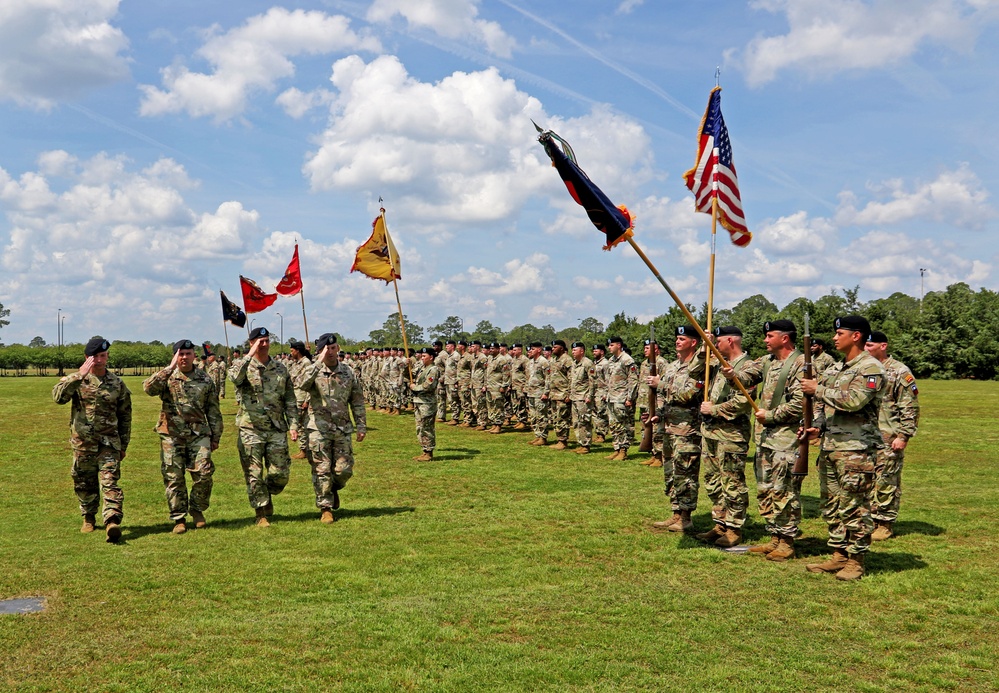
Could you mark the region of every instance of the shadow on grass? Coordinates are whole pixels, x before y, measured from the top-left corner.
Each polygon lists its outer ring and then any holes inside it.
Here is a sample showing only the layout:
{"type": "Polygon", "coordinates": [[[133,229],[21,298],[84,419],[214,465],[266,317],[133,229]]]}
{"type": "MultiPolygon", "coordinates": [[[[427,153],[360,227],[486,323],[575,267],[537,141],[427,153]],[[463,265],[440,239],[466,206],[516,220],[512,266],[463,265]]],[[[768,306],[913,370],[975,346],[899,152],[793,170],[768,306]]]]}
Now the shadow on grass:
{"type": "Polygon", "coordinates": [[[802,495],[800,499],[802,511],[802,519],[815,519],[821,517],[821,501],[819,497],[802,495]]]}
{"type": "Polygon", "coordinates": [[[910,534],[921,534],[929,536],[939,536],[946,532],[945,528],[921,521],[900,521],[893,524],[893,530],[895,535],[900,536],[910,534]]]}
{"type": "Polygon", "coordinates": [[[435,450],[434,457],[434,461],[463,460],[467,460],[481,454],[481,450],[468,448],[444,448],[440,450],[446,454],[439,454],[435,450]]]}
{"type": "Polygon", "coordinates": [[[881,551],[877,547],[868,554],[865,563],[865,569],[870,573],[895,573],[928,567],[928,563],[922,560],[920,556],[908,553],[888,553],[881,551]]]}

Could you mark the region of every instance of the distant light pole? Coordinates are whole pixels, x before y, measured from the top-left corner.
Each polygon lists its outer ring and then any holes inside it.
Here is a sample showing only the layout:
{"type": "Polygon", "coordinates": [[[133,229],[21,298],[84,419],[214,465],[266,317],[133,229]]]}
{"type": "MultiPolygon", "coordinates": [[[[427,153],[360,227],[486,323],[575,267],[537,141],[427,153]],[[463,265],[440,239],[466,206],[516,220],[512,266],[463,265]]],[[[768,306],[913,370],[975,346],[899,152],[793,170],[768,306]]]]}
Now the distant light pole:
{"type": "Polygon", "coordinates": [[[460,334],[464,335],[464,323],[463,318],[459,317],[460,327],[460,334]]]}
{"type": "Polygon", "coordinates": [[[276,312],[276,314],[280,319],[280,340],[282,347],[282,354],[283,352],[283,347],[284,343],[283,334],[283,316],[280,312],[276,312]]]}
{"type": "Polygon", "coordinates": [[[924,292],[924,276],[929,270],[925,268],[919,268],[920,276],[920,312],[922,311],[924,292]]]}
{"type": "Polygon", "coordinates": [[[62,335],[62,323],[61,308],[57,308],[57,332],[58,362],[57,364],[58,368],[57,375],[61,377],[64,375],[62,355],[63,356],[62,348],[63,344],[62,335]]]}

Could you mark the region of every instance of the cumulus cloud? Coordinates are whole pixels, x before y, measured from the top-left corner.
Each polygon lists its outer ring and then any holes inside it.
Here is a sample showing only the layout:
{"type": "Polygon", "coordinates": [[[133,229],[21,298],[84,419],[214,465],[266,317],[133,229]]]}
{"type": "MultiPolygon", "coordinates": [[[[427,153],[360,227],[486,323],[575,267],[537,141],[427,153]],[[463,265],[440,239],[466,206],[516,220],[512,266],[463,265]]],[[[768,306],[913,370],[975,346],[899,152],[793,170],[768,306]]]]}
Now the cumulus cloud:
{"type": "Polygon", "coordinates": [[[478,0],[423,0],[416,2],[409,0],[375,0],[367,11],[367,20],[373,23],[389,23],[398,15],[404,19],[411,28],[428,29],[443,37],[454,40],[465,40],[484,46],[488,52],[499,57],[510,58],[517,42],[504,31],[498,23],[478,18],[478,0]]]}
{"type": "Polygon", "coordinates": [[[644,0],[622,0],[616,10],[616,14],[630,14],[635,9],[645,3],[644,0]]]}
{"type": "Polygon", "coordinates": [[[118,11],[119,0],[7,0],[0,4],[0,100],[9,99],[19,104],[39,108],[51,108],[57,101],[75,98],[86,92],[126,78],[129,71],[125,53],[129,44],[123,32],[110,23],[118,11]]]}
{"type": "Polygon", "coordinates": [[[512,259],[503,264],[502,272],[481,267],[470,266],[466,272],[453,278],[452,283],[466,283],[474,287],[488,290],[488,293],[502,296],[540,292],[550,285],[553,275],[548,255],[536,253],[524,259],[512,259]]]}
{"type": "MultiPolygon", "coordinates": [[[[226,122],[243,113],[251,94],[273,92],[279,80],[291,78],[296,70],[291,58],[303,55],[317,55],[356,50],[377,51],[381,48],[377,39],[353,32],[346,17],[329,15],[320,11],[289,10],[275,6],[266,13],[249,18],[242,26],[223,32],[217,26],[211,27],[206,41],[196,52],[196,56],[206,61],[213,68],[210,73],[196,72],[179,62],[161,70],[163,89],[150,85],[140,85],[143,95],[139,112],[146,117],[183,112],[195,117],[211,117],[217,122],[226,122]]],[[[285,96],[282,106],[293,110],[302,103],[293,96],[285,96]]]]}
{"type": "Polygon", "coordinates": [[[771,254],[784,255],[820,254],[826,249],[836,232],[836,226],[825,218],[812,218],[804,211],[797,212],[765,223],[755,230],[754,243],[771,254]]]}
{"type": "Polygon", "coordinates": [[[730,52],[729,57],[740,63],[751,86],[759,86],[771,82],[783,69],[796,68],[814,77],[852,69],[874,69],[897,63],[908,58],[925,46],[943,46],[957,51],[966,50],[974,44],[980,22],[992,12],[986,5],[965,0],[843,0],[836,2],[821,0],[756,0],[754,7],[786,16],[789,27],[786,34],[778,36],[759,36],[751,41],[741,54],[730,52]]]}
{"type": "Polygon", "coordinates": [[[304,92],[296,88],[292,87],[281,93],[276,99],[276,103],[283,108],[288,115],[296,119],[303,117],[308,111],[331,102],[333,98],[333,93],[325,89],[319,89],[308,92],[304,92]]]}

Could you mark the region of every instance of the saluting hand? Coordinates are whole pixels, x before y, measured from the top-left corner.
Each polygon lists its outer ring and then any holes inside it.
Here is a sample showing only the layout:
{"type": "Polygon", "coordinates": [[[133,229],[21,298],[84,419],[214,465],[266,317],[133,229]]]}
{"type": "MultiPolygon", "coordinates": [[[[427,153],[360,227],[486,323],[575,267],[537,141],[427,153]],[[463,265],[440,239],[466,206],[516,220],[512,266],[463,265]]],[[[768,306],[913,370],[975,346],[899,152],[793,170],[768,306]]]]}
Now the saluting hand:
{"type": "Polygon", "coordinates": [[[179,355],[179,351],[174,353],[171,361],[167,368],[168,370],[172,370],[176,368],[178,360],[179,355]]]}
{"type": "Polygon", "coordinates": [[[80,367],[79,372],[81,376],[85,377],[92,371],[94,360],[92,356],[88,356],[84,362],[80,367]]]}

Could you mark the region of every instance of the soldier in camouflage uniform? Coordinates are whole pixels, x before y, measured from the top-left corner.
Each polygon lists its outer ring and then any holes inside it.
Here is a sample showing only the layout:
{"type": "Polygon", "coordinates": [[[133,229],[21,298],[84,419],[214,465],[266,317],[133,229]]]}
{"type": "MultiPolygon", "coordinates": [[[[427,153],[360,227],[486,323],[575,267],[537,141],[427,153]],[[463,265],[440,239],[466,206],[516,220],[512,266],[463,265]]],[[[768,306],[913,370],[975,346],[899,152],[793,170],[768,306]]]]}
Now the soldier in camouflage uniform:
{"type": "Polygon", "coordinates": [[[824,340],[819,338],[815,338],[811,341],[812,363],[813,372],[817,377],[821,374],[837,361],[826,350],[827,346],[824,340]]]}
{"type": "Polygon", "coordinates": [[[700,405],[704,386],[692,372],[692,364],[700,344],[700,337],[691,325],[681,325],[676,328],[675,346],[678,358],[667,366],[664,375],[649,378],[648,383],[657,387],[659,408],[655,421],[664,421],[667,439],[664,449],[670,449],[669,459],[663,459],[664,491],[670,499],[673,514],[670,519],[654,523],[654,527],[674,532],[686,532],[692,529],[691,513],[696,509],[698,494],[701,446],[700,433],[700,405]]]}
{"type": "Polygon", "coordinates": [[[486,368],[488,364],[488,357],[481,352],[482,344],[477,340],[472,343],[470,350],[471,354],[471,386],[472,406],[477,424],[476,430],[485,430],[488,419],[488,407],[486,391],[486,368]]]}
{"type": "MultiPolygon", "coordinates": [[[[311,356],[306,345],[299,341],[292,341],[289,345],[290,360],[287,364],[287,368],[293,383],[301,372],[307,367],[311,365],[311,356]]],[[[305,425],[308,420],[308,411],[309,397],[305,392],[295,387],[296,404],[298,411],[299,431],[306,431],[305,425]]],[[[290,457],[292,459],[307,459],[309,455],[309,443],[307,435],[300,435],[297,444],[300,450],[290,457]]]]}
{"type": "Polygon", "coordinates": [[[593,345],[592,352],[595,372],[594,377],[594,401],[592,411],[592,431],[593,435],[591,441],[594,445],[605,442],[608,431],[607,388],[607,376],[606,371],[607,361],[605,357],[606,349],[605,345],[597,343],[593,345]]]}
{"type": "Polygon", "coordinates": [[[572,358],[568,355],[566,345],[563,340],[555,340],[552,344],[552,358],[549,364],[547,391],[551,421],[557,441],[551,449],[562,450],[567,448],[568,441],[571,424],[570,376],[573,363],[572,358]]]}
{"type": "Polygon", "coordinates": [[[354,464],[351,436],[355,431],[358,443],[366,437],[366,415],[362,389],[349,367],[339,361],[336,334],[326,332],[316,342],[317,354],[315,363],[303,368],[296,379],[295,386],[306,393],[309,399],[307,429],[311,454],[312,478],[321,523],[331,524],[336,520],[333,511],[340,507],[339,492],[352,476],[354,464]]]}
{"type": "MultiPolygon", "coordinates": [[[[644,351],[645,359],[641,365],[639,373],[639,384],[637,398],[640,426],[644,426],[647,417],[652,417],[657,407],[657,402],[650,402],[650,387],[646,386],[648,378],[651,374],[651,367],[654,358],[657,374],[662,374],[668,366],[668,362],[660,353],[658,343],[651,339],[646,339],[644,343],[644,351]]],[[[658,468],[662,466],[662,459],[664,428],[661,421],[653,424],[652,453],[648,459],[641,461],[642,465],[658,468]]]]}
{"type": "Polygon", "coordinates": [[[413,458],[417,461],[431,461],[436,447],[435,426],[435,420],[434,416],[437,409],[437,392],[441,374],[440,368],[436,364],[436,354],[433,348],[426,347],[416,352],[421,360],[410,387],[413,393],[417,439],[422,449],[422,454],[413,458]]]}
{"type": "Polygon", "coordinates": [[[512,418],[516,423],[513,430],[525,430],[529,427],[528,406],[526,391],[530,360],[523,352],[523,345],[519,343],[514,343],[511,348],[512,369],[511,374],[511,385],[512,391],[511,398],[512,418]]]}
{"type": "Polygon", "coordinates": [[[585,356],[585,345],[581,342],[575,342],[571,345],[573,364],[570,376],[570,397],[577,443],[576,454],[587,454],[590,449],[592,433],[592,407],[596,382],[595,367],[592,361],[585,356]]]}
{"type": "MultiPolygon", "coordinates": [[[[742,542],[742,529],[746,520],[749,500],[745,471],[751,433],[750,415],[752,408],[748,398],[718,370],[719,363],[715,361],[711,370],[711,380],[700,408],[701,418],[701,463],[704,470],[704,488],[712,503],[713,528],[696,537],[724,548],[734,547],[742,542]]],[[[742,331],[733,326],[720,326],[713,331],[718,350],[730,364],[736,378],[752,360],[741,349],[742,331]]],[[[704,360],[703,353],[697,357],[691,371],[695,377],[703,377],[704,360]]]]}
{"type": "Polygon", "coordinates": [[[70,429],[73,452],[72,477],[83,521],[80,532],[87,533],[94,531],[99,503],[99,492],[103,499],[103,518],[108,543],[120,540],[123,514],[123,493],[119,485],[121,461],[125,458],[131,431],[131,399],[129,389],[120,378],[107,370],[109,342],[100,336],[88,341],[85,350],[86,359],[78,372],[64,377],[53,387],[52,398],[58,404],[72,403],[70,429]]]}
{"type": "MultiPolygon", "coordinates": [[[[796,327],[791,320],[771,320],[764,324],[764,340],[768,354],[743,368],[739,374],[740,379],[747,388],[760,384],[759,409],[755,416],[760,435],[756,453],[758,470],[757,497],[760,515],[765,520],[769,541],[749,548],[750,553],[765,555],[768,560],[782,562],[795,557],[795,541],[801,519],[800,491],[803,477],[791,474],[798,456],[797,431],[803,411],[803,394],[801,388],[805,356],[796,347],[796,327]]],[[[735,374],[725,369],[726,378],[735,374]]]]}
{"type": "Polygon", "coordinates": [[[619,337],[612,337],[607,341],[610,352],[606,368],[607,380],[609,427],[613,440],[614,452],[607,459],[623,461],[627,459],[628,448],[632,444],[634,427],[633,407],[636,400],[638,387],[638,369],[632,357],[624,351],[623,340],[619,337]]]}
{"type": "Polygon", "coordinates": [[[203,512],[209,508],[213,481],[214,467],[211,455],[217,448],[224,428],[214,381],[205,371],[194,367],[194,344],[189,340],[180,340],[173,345],[174,356],[170,364],[144,381],[143,388],[147,395],[160,397],[162,404],[158,423],[154,430],[160,434],[161,468],[170,516],[174,523],[173,534],[186,533],[186,516],[189,511],[196,528],[205,528],[206,522],[203,512]],[[189,496],[185,480],[185,469],[190,474],[192,483],[189,496]]]}
{"type": "Polygon", "coordinates": [[[871,330],[868,321],[861,316],[848,316],[835,319],[834,347],[844,355],[844,361],[834,364],[816,379],[802,380],[802,390],[807,395],[814,395],[816,408],[815,427],[806,431],[809,438],[821,437],[819,458],[817,464],[820,483],[827,491],[821,514],[829,526],[829,545],[835,553],[828,561],[806,566],[810,572],[833,572],[839,580],[858,580],[863,576],[865,555],[869,549],[874,525],[871,515],[871,495],[878,451],[884,444],[878,425],[879,410],[887,383],[882,365],[864,349],[871,330]]]}
{"type": "Polygon", "coordinates": [[[512,384],[512,359],[508,354],[500,353],[500,344],[493,342],[489,348],[490,353],[485,373],[485,381],[488,411],[488,420],[491,426],[489,433],[498,434],[502,432],[502,426],[505,420],[505,397],[512,384]]]}
{"type": "Polygon", "coordinates": [[[442,373],[442,379],[444,383],[447,405],[451,412],[451,418],[448,422],[449,425],[458,426],[462,417],[461,401],[458,389],[458,367],[465,350],[464,343],[459,344],[452,340],[448,340],[446,346],[447,356],[442,373]]]}
{"type": "Polygon", "coordinates": [[[220,398],[225,398],[226,367],[223,358],[216,354],[207,352],[208,347],[206,342],[205,350],[206,348],[206,371],[213,381],[220,398]]]}
{"type": "Polygon", "coordinates": [[[878,450],[872,500],[872,516],[876,526],[871,540],[880,541],[893,537],[893,525],[898,516],[901,493],[901,477],[905,449],[909,440],[916,434],[919,417],[918,387],[911,371],[906,365],[888,354],[888,338],[882,331],[872,331],[865,350],[881,363],[886,372],[887,384],[879,413],[879,426],[885,445],[878,450]]]}
{"type": "Polygon", "coordinates": [[[530,359],[527,384],[525,390],[529,403],[530,426],[535,437],[529,445],[540,446],[547,445],[548,427],[548,407],[547,386],[549,375],[549,362],[542,354],[542,345],[539,341],[530,344],[528,355],[530,359]]]}
{"type": "Polygon", "coordinates": [[[246,484],[249,502],[255,513],[257,526],[269,527],[268,517],[273,513],[272,496],[279,494],[289,481],[290,461],[288,450],[288,430],[293,442],[298,440],[298,412],[292,380],[283,364],[269,356],[270,334],[265,327],[256,327],[250,334],[250,347],[246,356],[235,361],[230,368],[229,377],[236,389],[238,406],[236,421],[238,429],[237,445],[246,484]]]}
{"type": "Polygon", "coordinates": [[[477,425],[473,405],[473,399],[471,379],[472,370],[475,359],[474,346],[468,345],[458,362],[458,370],[457,377],[459,396],[461,402],[462,420],[461,427],[469,427],[477,425]]]}

